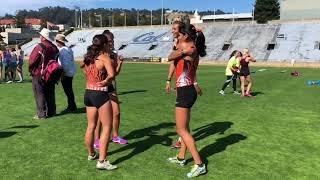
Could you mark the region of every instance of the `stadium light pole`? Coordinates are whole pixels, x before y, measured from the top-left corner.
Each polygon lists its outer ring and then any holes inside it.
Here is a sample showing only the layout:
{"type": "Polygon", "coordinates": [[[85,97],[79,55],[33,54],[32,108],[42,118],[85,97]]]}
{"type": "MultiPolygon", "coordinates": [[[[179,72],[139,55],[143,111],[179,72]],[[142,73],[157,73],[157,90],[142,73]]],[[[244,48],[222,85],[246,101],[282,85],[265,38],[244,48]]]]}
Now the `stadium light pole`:
{"type": "Polygon", "coordinates": [[[214,20],[214,24],[215,23],[216,17],[216,9],[214,7],[214,18],[213,16],[214,20]]]}
{"type": "Polygon", "coordinates": [[[112,27],[114,27],[114,13],[112,13],[112,27]]]}
{"type": "Polygon", "coordinates": [[[77,9],[75,9],[75,28],[77,28],[77,9]]]}
{"type": "Polygon", "coordinates": [[[81,8],[80,10],[80,26],[81,30],[83,26],[83,13],[81,8]]]}
{"type": "Polygon", "coordinates": [[[124,10],[124,25],[126,28],[126,12],[124,10]]]}
{"type": "Polygon", "coordinates": [[[153,17],[152,11],[151,9],[151,16],[150,14],[151,18],[151,21],[150,19],[151,23],[151,26],[153,26],[153,19],[152,15],[153,17]]]}
{"type": "Polygon", "coordinates": [[[139,26],[139,10],[137,10],[137,26],[139,26]]]}
{"type": "Polygon", "coordinates": [[[94,17],[99,17],[100,19],[100,27],[102,27],[102,14],[95,14],[97,13],[93,14],[96,16],[94,17]]]}
{"type": "Polygon", "coordinates": [[[161,27],[163,25],[163,21],[164,7],[164,0],[162,0],[162,4],[161,17],[161,27]]]}
{"type": "Polygon", "coordinates": [[[233,8],[232,23],[232,27],[234,25],[234,21],[235,9],[233,8]]]}
{"type": "Polygon", "coordinates": [[[88,12],[89,18],[89,23],[88,27],[91,28],[91,21],[90,12],[88,12]]]}
{"type": "Polygon", "coordinates": [[[255,8],[253,4],[252,7],[253,5],[252,16],[252,24],[254,24],[254,20],[255,12],[255,8]]]}

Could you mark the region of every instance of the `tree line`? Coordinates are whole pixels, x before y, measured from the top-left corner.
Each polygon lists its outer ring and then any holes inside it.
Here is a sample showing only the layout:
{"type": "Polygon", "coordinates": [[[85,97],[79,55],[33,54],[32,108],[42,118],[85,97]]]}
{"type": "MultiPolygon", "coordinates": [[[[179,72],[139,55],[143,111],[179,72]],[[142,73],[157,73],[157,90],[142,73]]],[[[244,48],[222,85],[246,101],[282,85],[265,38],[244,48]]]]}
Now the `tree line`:
{"type": "MultiPolygon", "coordinates": [[[[98,27],[102,25],[103,27],[114,26],[122,26],[151,25],[151,12],[152,14],[152,25],[161,25],[161,9],[151,11],[146,9],[133,9],[111,8],[98,8],[96,9],[86,9],[82,10],[82,23],[83,27],[88,27],[90,22],[90,27],[98,27]]],[[[36,18],[44,20],[44,27],[47,22],[51,22],[57,24],[64,24],[75,27],[76,25],[79,26],[81,21],[80,19],[81,13],[79,9],[72,9],[56,6],[58,7],[47,7],[41,8],[37,10],[19,10],[14,17],[14,15],[7,14],[2,18],[16,18],[18,28],[24,26],[24,19],[29,18],[36,18]]],[[[204,11],[198,13],[201,15],[214,14],[214,11],[204,11]]],[[[179,12],[188,14],[192,14],[195,12],[189,11],[180,11],[179,12]]],[[[165,17],[165,12],[170,9],[164,9],[164,14],[163,25],[166,22],[165,17]]],[[[215,13],[218,14],[226,14],[221,10],[217,10],[215,13]]],[[[177,10],[172,12],[178,12],[177,10]]]]}
{"type": "MultiPolygon", "coordinates": [[[[83,27],[98,27],[102,25],[103,27],[116,26],[122,26],[151,25],[151,11],[146,9],[139,10],[137,9],[108,8],[99,8],[97,9],[88,9],[82,10],[82,23],[83,27]]],[[[57,24],[64,24],[75,27],[76,25],[80,26],[80,18],[81,14],[79,8],[72,9],[56,6],[58,7],[47,7],[41,8],[37,10],[19,10],[14,17],[14,15],[6,14],[3,18],[15,18],[17,22],[17,27],[24,27],[24,18],[37,18],[43,20],[43,26],[46,27],[46,22],[48,21],[57,24]]],[[[279,0],[256,0],[255,5],[255,12],[254,10],[255,20],[259,23],[266,23],[270,20],[280,19],[280,5],[279,0]]],[[[157,9],[152,11],[152,25],[161,25],[161,9],[157,9]]],[[[216,12],[212,11],[204,11],[198,13],[202,16],[203,15],[216,14],[216,15],[223,14],[227,14],[221,10],[217,10],[216,12]]],[[[195,12],[189,11],[179,11],[187,14],[192,14],[195,12]]],[[[164,13],[165,12],[170,9],[164,9],[164,13]]],[[[165,15],[163,22],[165,25],[165,15]]]]}

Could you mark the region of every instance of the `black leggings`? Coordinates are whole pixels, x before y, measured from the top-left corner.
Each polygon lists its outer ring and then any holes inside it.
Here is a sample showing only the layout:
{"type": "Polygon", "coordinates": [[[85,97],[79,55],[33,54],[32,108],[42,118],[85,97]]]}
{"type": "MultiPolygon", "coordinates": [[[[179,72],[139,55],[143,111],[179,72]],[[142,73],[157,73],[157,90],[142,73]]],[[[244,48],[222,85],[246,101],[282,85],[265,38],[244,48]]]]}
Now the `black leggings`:
{"type": "Polygon", "coordinates": [[[236,86],[237,78],[237,74],[232,75],[234,76],[227,76],[227,79],[224,84],[222,88],[223,92],[225,90],[228,85],[229,85],[232,80],[233,84],[233,90],[236,91],[236,86]]]}

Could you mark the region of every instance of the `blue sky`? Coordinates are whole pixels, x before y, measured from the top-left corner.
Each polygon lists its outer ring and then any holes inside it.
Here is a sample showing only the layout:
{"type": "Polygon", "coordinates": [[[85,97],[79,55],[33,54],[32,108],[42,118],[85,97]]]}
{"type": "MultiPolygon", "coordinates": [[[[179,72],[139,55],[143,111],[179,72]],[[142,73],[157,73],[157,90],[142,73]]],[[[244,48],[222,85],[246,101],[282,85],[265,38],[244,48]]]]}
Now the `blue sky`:
{"type": "MultiPolygon", "coordinates": [[[[20,9],[31,9],[35,10],[42,7],[49,6],[62,6],[72,8],[75,6],[79,6],[84,9],[101,7],[104,8],[124,8],[129,9],[133,8],[140,9],[156,9],[161,8],[161,0],[10,0],[2,3],[0,7],[0,15],[7,13],[15,14],[16,11],[20,9]]],[[[231,12],[234,7],[236,12],[251,12],[255,0],[164,0],[164,7],[177,10],[193,10],[197,9],[200,11],[217,9],[221,9],[227,12],[231,12]]]]}

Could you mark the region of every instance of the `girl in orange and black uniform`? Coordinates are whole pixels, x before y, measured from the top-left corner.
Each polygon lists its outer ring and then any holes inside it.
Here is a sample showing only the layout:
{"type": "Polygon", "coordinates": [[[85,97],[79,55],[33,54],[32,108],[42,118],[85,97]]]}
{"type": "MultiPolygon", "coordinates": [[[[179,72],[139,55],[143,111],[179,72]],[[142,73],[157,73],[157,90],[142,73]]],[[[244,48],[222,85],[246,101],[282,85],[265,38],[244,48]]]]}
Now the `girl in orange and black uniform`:
{"type": "Polygon", "coordinates": [[[84,68],[85,73],[86,77],[86,89],[84,97],[84,103],[86,106],[88,125],[85,137],[85,141],[86,147],[88,151],[88,160],[92,160],[99,159],[96,166],[99,170],[100,169],[112,170],[118,167],[111,164],[106,160],[106,156],[108,148],[109,141],[112,125],[112,110],[107,86],[111,83],[115,75],[111,60],[109,57],[108,39],[103,35],[97,35],[93,37],[92,45],[88,47],[87,53],[84,60],[81,64],[81,67],[84,68]],[[98,118],[99,117],[102,124],[103,130],[100,137],[100,142],[101,146],[100,148],[99,157],[98,157],[93,148],[94,138],[94,132],[98,118]]]}
{"type": "Polygon", "coordinates": [[[203,164],[200,156],[196,147],[195,140],[191,135],[189,130],[189,126],[191,109],[197,98],[197,91],[195,87],[196,77],[196,71],[198,66],[199,60],[199,56],[203,56],[206,55],[205,48],[205,38],[202,33],[198,33],[193,25],[187,25],[180,31],[183,35],[180,39],[180,41],[177,47],[177,50],[173,50],[169,57],[169,61],[173,61],[176,66],[176,85],[177,89],[176,110],[176,127],[178,135],[182,138],[180,151],[177,157],[167,159],[173,163],[178,163],[185,166],[185,157],[187,148],[190,151],[195,163],[190,173],[187,174],[188,177],[194,177],[206,173],[206,169],[205,164],[203,164]]]}

